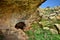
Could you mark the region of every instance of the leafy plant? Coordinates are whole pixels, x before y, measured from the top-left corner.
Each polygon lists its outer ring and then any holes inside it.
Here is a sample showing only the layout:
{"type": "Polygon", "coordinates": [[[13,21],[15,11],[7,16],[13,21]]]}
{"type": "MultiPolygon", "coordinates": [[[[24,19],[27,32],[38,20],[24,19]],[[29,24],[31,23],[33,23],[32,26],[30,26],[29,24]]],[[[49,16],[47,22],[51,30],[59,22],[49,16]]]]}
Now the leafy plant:
{"type": "Polygon", "coordinates": [[[0,34],[0,40],[3,40],[4,39],[4,35],[2,34],[0,34]]]}
{"type": "Polygon", "coordinates": [[[56,34],[53,34],[48,30],[41,29],[37,24],[33,24],[35,25],[32,25],[32,30],[27,31],[26,33],[29,37],[29,40],[60,40],[60,35],[56,34]],[[38,27],[37,28],[37,26],[38,26],[38,27]]]}

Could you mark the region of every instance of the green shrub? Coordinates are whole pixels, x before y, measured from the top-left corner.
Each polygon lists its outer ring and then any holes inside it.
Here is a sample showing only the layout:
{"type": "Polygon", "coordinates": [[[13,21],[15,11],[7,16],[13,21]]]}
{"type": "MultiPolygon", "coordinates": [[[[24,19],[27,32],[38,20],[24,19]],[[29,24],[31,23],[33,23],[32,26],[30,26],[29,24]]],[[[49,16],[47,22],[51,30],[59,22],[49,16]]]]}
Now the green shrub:
{"type": "Polygon", "coordinates": [[[33,24],[32,26],[32,30],[27,31],[26,33],[29,37],[29,40],[60,40],[60,35],[56,34],[53,34],[48,30],[41,29],[37,24],[33,24]]]}
{"type": "Polygon", "coordinates": [[[2,34],[0,34],[0,40],[3,40],[4,39],[4,35],[2,34]]]}

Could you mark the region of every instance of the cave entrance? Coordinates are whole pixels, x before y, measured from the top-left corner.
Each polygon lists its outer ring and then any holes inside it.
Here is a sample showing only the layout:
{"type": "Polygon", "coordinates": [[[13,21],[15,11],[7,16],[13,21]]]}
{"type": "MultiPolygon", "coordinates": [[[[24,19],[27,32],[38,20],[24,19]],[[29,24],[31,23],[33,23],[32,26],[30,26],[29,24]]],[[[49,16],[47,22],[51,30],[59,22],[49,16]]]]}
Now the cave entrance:
{"type": "Polygon", "coordinates": [[[16,29],[20,29],[24,30],[24,29],[26,26],[25,22],[18,22],[15,26],[16,29]]]}

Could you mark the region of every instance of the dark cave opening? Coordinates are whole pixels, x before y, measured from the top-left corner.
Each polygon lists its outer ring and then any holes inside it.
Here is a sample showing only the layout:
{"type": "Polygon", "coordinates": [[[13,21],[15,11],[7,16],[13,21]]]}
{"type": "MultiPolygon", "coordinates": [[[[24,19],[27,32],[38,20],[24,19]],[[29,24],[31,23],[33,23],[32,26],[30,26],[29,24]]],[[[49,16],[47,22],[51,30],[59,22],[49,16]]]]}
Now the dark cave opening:
{"type": "Polygon", "coordinates": [[[20,29],[25,30],[23,29],[27,26],[26,25],[24,22],[20,22],[16,24],[15,27],[16,29],[20,29]]]}

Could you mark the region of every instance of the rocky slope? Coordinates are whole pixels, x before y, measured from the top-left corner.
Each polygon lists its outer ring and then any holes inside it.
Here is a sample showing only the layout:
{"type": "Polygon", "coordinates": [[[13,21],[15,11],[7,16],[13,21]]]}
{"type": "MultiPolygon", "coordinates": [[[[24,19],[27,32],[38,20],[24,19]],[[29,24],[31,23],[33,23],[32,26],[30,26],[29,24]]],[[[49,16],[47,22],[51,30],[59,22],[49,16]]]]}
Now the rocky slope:
{"type": "Polygon", "coordinates": [[[60,5],[59,7],[51,8],[47,7],[49,8],[43,8],[45,9],[41,8],[38,8],[37,11],[37,15],[38,13],[40,18],[38,19],[40,19],[37,23],[35,19],[34,24],[33,22],[31,26],[33,27],[31,29],[26,32],[24,32],[28,35],[29,39],[30,40],[60,40],[60,5]]]}
{"type": "Polygon", "coordinates": [[[42,24],[45,30],[46,29],[52,29],[53,33],[55,29],[57,32],[58,30],[58,34],[60,34],[60,6],[52,8],[43,8],[45,9],[41,8],[38,8],[38,12],[40,15],[41,19],[39,23],[40,24],[42,24]],[[46,27],[46,28],[45,29],[45,27],[46,27]]]}

